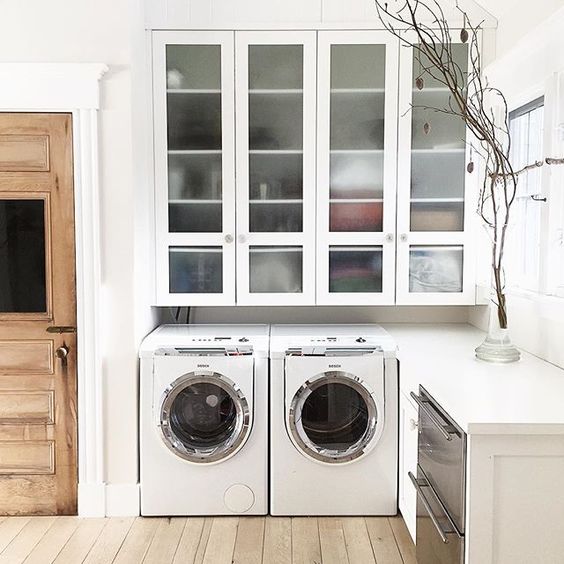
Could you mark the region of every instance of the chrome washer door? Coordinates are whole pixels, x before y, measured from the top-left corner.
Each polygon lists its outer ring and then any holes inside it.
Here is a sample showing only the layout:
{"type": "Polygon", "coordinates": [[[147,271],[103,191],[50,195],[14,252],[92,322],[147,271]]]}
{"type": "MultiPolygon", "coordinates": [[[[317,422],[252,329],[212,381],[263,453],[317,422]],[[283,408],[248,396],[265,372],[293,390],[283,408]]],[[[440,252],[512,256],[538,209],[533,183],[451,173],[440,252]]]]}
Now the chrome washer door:
{"type": "Polygon", "coordinates": [[[198,371],[184,375],[173,382],[165,391],[161,399],[159,422],[159,426],[164,443],[176,455],[188,461],[196,463],[211,463],[225,460],[237,452],[244,444],[250,432],[251,415],[248,401],[236,384],[223,375],[215,372],[198,371]]]}
{"type": "Polygon", "coordinates": [[[302,453],[318,461],[329,463],[345,463],[353,461],[361,457],[375,445],[382,431],[383,425],[383,412],[374,395],[358,377],[342,371],[329,371],[318,375],[304,383],[293,396],[288,415],[288,429],[293,442],[302,453]]]}

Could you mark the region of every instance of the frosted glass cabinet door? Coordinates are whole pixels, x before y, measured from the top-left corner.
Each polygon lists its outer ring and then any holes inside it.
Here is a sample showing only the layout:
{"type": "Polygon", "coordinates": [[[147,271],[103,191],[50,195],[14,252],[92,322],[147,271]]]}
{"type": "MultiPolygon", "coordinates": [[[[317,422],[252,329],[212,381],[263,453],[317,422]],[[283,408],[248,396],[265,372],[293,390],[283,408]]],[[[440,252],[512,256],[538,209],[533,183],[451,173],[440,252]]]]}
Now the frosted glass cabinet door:
{"type": "Polygon", "coordinates": [[[234,303],[235,253],[234,164],[234,84],[233,73],[234,55],[233,34],[229,32],[157,32],[153,34],[154,50],[155,150],[157,231],[157,302],[162,305],[221,304],[234,303]]]}
{"type": "MultiPolygon", "coordinates": [[[[461,118],[427,108],[448,108],[451,94],[447,86],[426,70],[431,62],[416,50],[402,49],[400,96],[400,108],[398,187],[398,264],[397,303],[420,304],[468,304],[474,302],[474,291],[471,252],[471,237],[467,229],[469,215],[475,204],[467,201],[472,179],[466,171],[471,139],[461,118]]],[[[452,58],[461,70],[461,81],[464,82],[468,65],[468,44],[454,43],[452,47],[452,58]]]]}
{"type": "Polygon", "coordinates": [[[259,304],[287,304],[314,303],[315,171],[315,32],[241,32],[236,35],[237,136],[238,303],[259,304]]]}
{"type": "Polygon", "coordinates": [[[318,214],[318,303],[394,303],[395,163],[398,44],[395,39],[382,32],[328,32],[319,32],[318,47],[318,178],[317,182],[318,214]]]}

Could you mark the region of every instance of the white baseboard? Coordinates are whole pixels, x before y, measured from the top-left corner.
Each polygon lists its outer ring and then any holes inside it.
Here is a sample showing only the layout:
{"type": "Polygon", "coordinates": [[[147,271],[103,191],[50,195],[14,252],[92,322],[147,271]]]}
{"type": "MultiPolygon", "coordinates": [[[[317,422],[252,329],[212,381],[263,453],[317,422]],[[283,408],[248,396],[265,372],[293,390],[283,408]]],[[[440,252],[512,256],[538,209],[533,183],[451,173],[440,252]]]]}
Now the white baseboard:
{"type": "Polygon", "coordinates": [[[78,483],[78,517],[104,517],[106,513],[106,486],[104,483],[94,484],[84,484],[78,483]]]}
{"type": "Polygon", "coordinates": [[[107,484],[105,488],[105,515],[109,517],[118,516],[138,516],[140,512],[140,495],[139,484],[127,484],[107,484]]]}

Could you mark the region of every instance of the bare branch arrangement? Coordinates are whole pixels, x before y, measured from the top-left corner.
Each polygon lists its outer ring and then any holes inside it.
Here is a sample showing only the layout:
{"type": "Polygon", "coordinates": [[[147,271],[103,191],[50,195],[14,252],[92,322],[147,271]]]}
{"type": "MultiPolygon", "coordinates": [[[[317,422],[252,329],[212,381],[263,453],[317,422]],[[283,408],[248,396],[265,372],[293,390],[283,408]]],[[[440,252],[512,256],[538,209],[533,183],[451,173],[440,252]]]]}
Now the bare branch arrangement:
{"type": "MultiPolygon", "coordinates": [[[[515,172],[510,162],[511,140],[509,129],[509,113],[506,98],[500,90],[491,86],[483,75],[479,45],[479,32],[483,22],[473,25],[465,11],[456,3],[456,8],[460,13],[463,23],[459,36],[461,42],[468,44],[469,60],[468,70],[463,70],[456,60],[453,50],[453,37],[442,7],[436,0],[392,0],[393,8],[388,1],[375,0],[377,10],[384,27],[401,41],[403,46],[413,49],[415,59],[420,65],[420,74],[414,78],[417,90],[424,90],[426,79],[447,88],[450,95],[444,107],[411,106],[417,108],[458,117],[464,122],[475,140],[470,149],[481,157],[485,171],[483,182],[480,189],[477,210],[490,234],[492,243],[491,264],[498,321],[501,328],[506,329],[508,324],[503,261],[511,208],[516,196],[518,177],[529,169],[552,164],[564,164],[564,159],[545,159],[515,172]]],[[[424,133],[429,134],[432,126],[428,123],[424,123],[424,133]]],[[[473,173],[475,165],[471,160],[467,167],[468,172],[473,173]]]]}

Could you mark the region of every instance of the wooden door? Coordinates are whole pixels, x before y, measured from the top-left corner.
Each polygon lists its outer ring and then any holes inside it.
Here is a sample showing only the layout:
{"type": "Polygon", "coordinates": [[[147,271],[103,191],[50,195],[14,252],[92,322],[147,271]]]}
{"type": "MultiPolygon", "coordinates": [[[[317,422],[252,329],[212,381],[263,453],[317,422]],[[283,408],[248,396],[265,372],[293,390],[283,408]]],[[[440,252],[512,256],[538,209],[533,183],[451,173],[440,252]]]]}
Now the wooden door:
{"type": "Polygon", "coordinates": [[[0,114],[0,514],[74,514],[77,510],[76,307],[73,186],[72,177],[72,122],[70,114],[0,114]]]}

